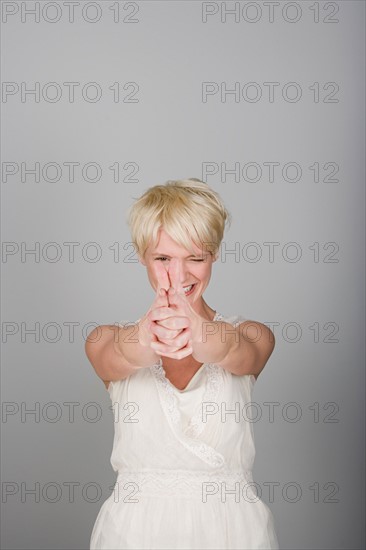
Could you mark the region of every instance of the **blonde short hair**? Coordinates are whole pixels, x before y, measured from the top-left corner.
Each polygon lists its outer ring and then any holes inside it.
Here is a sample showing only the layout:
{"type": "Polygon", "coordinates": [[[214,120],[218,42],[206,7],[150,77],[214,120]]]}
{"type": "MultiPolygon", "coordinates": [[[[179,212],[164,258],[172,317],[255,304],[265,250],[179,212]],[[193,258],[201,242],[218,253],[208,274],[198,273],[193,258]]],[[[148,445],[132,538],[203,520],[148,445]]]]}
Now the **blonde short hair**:
{"type": "Polygon", "coordinates": [[[231,224],[231,216],[225,207],[219,195],[204,182],[195,178],[177,180],[168,180],[165,184],[152,186],[128,209],[128,223],[131,233],[132,241],[139,256],[143,258],[150,243],[155,246],[158,240],[158,232],[160,228],[164,229],[172,239],[194,254],[191,241],[202,250],[216,256],[224,235],[225,223],[231,224]]]}

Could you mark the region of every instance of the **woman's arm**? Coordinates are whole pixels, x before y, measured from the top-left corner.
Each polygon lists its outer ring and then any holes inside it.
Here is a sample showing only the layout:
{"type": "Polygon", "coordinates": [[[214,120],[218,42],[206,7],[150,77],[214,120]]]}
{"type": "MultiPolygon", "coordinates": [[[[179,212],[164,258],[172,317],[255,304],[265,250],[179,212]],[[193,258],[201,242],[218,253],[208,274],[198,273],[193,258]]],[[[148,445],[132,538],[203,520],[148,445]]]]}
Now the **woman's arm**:
{"type": "Polygon", "coordinates": [[[257,378],[263,369],[272,353],[275,346],[275,340],[273,332],[264,324],[250,320],[246,320],[235,327],[230,324],[221,321],[209,322],[202,320],[202,329],[199,340],[193,342],[193,350],[192,354],[195,359],[201,362],[214,362],[226,370],[237,375],[253,374],[257,378]]]}
{"type": "MultiPolygon", "coordinates": [[[[159,357],[151,346],[151,342],[157,340],[150,328],[152,311],[168,306],[167,293],[163,289],[169,287],[169,280],[166,270],[158,279],[158,285],[153,303],[147,313],[136,323],[128,323],[124,326],[110,325],[102,325],[97,327],[89,334],[85,344],[85,352],[96,372],[108,388],[109,381],[114,381],[126,378],[139,368],[151,366],[158,361],[159,357]]],[[[173,331],[174,335],[181,331],[173,331]]]]}
{"type": "Polygon", "coordinates": [[[148,336],[145,326],[145,316],[138,322],[140,323],[122,327],[114,325],[102,325],[97,327],[89,334],[85,344],[85,352],[96,373],[103,381],[107,387],[109,381],[114,381],[126,378],[139,368],[150,366],[156,362],[159,358],[149,345],[150,336],[148,336]]]}

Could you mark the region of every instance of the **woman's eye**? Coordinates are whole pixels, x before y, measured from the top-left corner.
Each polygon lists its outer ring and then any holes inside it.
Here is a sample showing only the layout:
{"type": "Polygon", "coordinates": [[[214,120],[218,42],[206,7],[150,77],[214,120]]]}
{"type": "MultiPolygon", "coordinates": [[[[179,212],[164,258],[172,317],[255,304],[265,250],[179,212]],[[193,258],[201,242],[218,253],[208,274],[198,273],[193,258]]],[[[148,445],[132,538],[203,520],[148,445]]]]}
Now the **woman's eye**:
{"type": "MultiPolygon", "coordinates": [[[[165,257],[158,257],[156,258],[155,259],[155,260],[159,260],[164,261],[169,259],[165,257]]],[[[202,262],[205,260],[203,259],[194,259],[191,261],[198,262],[202,262]]]]}

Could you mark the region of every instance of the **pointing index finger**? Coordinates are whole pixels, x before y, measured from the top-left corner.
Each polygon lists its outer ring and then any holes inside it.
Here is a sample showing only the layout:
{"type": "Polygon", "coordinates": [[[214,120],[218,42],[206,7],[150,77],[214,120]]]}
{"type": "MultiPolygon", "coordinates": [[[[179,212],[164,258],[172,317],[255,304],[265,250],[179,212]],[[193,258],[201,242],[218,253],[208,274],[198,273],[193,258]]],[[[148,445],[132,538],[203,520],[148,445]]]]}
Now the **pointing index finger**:
{"type": "Polygon", "coordinates": [[[153,267],[157,281],[157,294],[159,294],[160,288],[164,288],[167,292],[170,286],[170,283],[167,270],[165,268],[162,264],[160,260],[154,260],[153,267]]]}
{"type": "Polygon", "coordinates": [[[181,270],[180,265],[177,259],[173,258],[174,259],[171,259],[168,271],[169,276],[171,284],[171,285],[176,291],[179,294],[185,295],[183,287],[181,283],[181,270]]]}

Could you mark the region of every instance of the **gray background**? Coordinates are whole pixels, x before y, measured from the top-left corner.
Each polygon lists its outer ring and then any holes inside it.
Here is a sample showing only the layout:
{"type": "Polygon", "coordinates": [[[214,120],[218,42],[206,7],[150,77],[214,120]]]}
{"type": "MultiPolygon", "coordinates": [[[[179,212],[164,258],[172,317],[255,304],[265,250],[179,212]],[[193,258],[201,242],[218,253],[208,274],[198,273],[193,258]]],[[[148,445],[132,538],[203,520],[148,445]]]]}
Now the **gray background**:
{"type": "MultiPolygon", "coordinates": [[[[138,319],[149,307],[154,296],[143,267],[135,262],[126,221],[127,208],[147,187],[173,179],[198,176],[220,193],[234,220],[224,239],[226,249],[239,249],[239,257],[224,253],[215,265],[205,300],[223,315],[239,315],[275,325],[276,349],[254,388],[254,400],[262,406],[263,418],[254,426],[257,452],[254,474],[274,515],[281,548],[363,548],[364,487],[364,185],[364,34],[365,6],[363,1],[301,2],[287,8],[287,18],[294,18],[296,6],[302,13],[298,22],[289,23],[282,14],[285,3],[276,8],[274,22],[269,21],[268,8],[260,1],[246,13],[249,19],[261,8],[263,14],[255,24],[229,15],[223,23],[219,12],[202,21],[202,2],[139,2],[134,24],[121,20],[135,8],[120,2],[120,22],[113,22],[112,2],[97,2],[102,14],[98,22],[89,23],[75,7],[75,22],[69,23],[67,8],[59,1],[60,21],[49,23],[56,13],[54,6],[36,23],[31,15],[22,23],[20,2],[9,3],[19,10],[2,23],[2,81],[18,83],[58,83],[64,93],[58,102],[3,95],[2,163],[28,164],[57,162],[63,169],[60,181],[21,179],[20,172],[2,180],[2,244],[15,252],[2,258],[2,323],[3,333],[1,381],[3,408],[13,413],[2,417],[2,490],[12,492],[2,504],[2,548],[88,548],[91,530],[100,507],[109,494],[116,477],[109,462],[113,438],[113,422],[109,396],[84,354],[84,342],[93,325],[138,319]],[[258,102],[213,95],[202,101],[202,82],[226,83],[227,88],[257,82],[263,94],[258,102]],[[220,167],[257,162],[264,171],[256,183],[224,174],[220,167]],[[126,81],[138,83],[137,103],[114,102],[109,86],[119,81],[122,99],[132,88],[122,90],[126,81]],[[79,91],[87,82],[97,82],[103,92],[99,102],[87,102],[79,91]],[[284,101],[281,91],[287,82],[297,82],[303,92],[299,102],[284,101]],[[285,181],[280,171],[287,162],[297,162],[303,173],[298,182],[285,181]],[[89,162],[99,163],[103,174],[95,183],[82,177],[81,167],[89,162]],[[338,182],[324,181],[328,161],[339,165],[338,182]],[[337,102],[325,102],[327,82],[338,83],[337,102]],[[271,183],[263,162],[280,162],[280,169],[271,183]],[[65,82],[79,82],[74,103],[68,102],[65,82]],[[21,243],[29,249],[40,247],[39,261],[32,255],[21,257],[21,243]],[[72,183],[63,162],[80,162],[72,183]],[[42,411],[38,420],[31,414],[21,416],[21,406],[31,410],[38,406],[42,411]],[[273,103],[263,82],[278,82],[273,103]],[[110,166],[120,162],[121,179],[114,183],[110,166]],[[123,181],[130,170],[126,163],[138,165],[133,181],[123,181]],[[206,177],[204,162],[218,165],[217,173],[206,177]],[[74,423],[69,420],[67,402],[76,402],[74,423]],[[286,404],[295,403],[302,417],[296,422],[289,421],[295,410],[286,404]],[[319,81],[320,99],[317,103],[309,86],[319,81]],[[76,242],[74,262],[69,260],[67,242],[76,242]],[[320,182],[315,182],[310,165],[320,164],[320,182]],[[86,244],[97,242],[102,257],[92,262],[95,250],[86,244]],[[23,332],[38,323],[40,338],[23,332]],[[278,242],[272,262],[266,242],[278,242]],[[40,487],[39,500],[21,490],[35,488],[40,487]],[[295,249],[287,244],[295,242],[301,258],[291,262],[295,249]],[[277,402],[272,423],[267,402],[277,402]],[[270,501],[268,482],[279,483],[270,501]],[[77,482],[72,500],[66,484],[77,482]],[[313,4],[319,7],[319,23],[314,22],[313,4]],[[56,242],[60,257],[52,262],[56,249],[46,245],[56,242]],[[331,258],[327,243],[340,248],[331,258]],[[98,484],[103,494],[98,495],[88,483],[98,484]],[[113,257],[114,243],[118,243],[120,258],[113,257]],[[293,489],[295,482],[301,491],[296,502],[293,489]],[[314,243],[319,243],[319,260],[314,255],[314,243]],[[76,324],[73,338],[69,333],[70,322],[76,324]],[[93,423],[97,405],[100,417],[93,423]],[[326,16],[339,22],[325,22],[326,16]],[[319,338],[314,337],[317,322],[319,338]]],[[[92,19],[96,13],[92,6],[86,16],[92,19]]]]}

